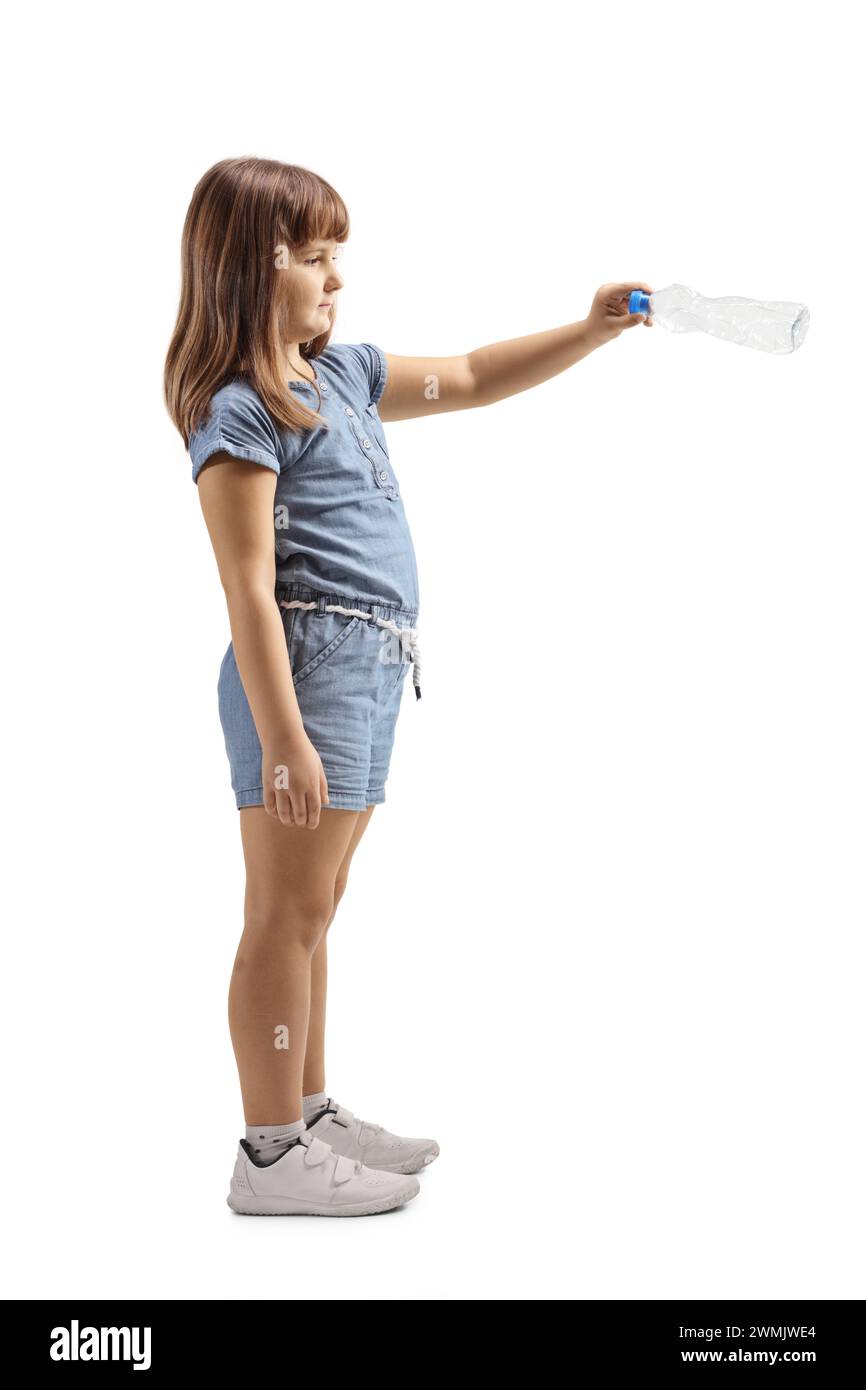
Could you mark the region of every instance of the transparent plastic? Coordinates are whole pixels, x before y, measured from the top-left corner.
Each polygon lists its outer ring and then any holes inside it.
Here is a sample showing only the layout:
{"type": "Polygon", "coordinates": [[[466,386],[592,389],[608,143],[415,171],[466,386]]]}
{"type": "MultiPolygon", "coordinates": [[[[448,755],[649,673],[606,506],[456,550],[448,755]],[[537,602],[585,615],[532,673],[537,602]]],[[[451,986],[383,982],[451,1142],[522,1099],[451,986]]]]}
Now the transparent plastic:
{"type": "Polygon", "coordinates": [[[784,301],[761,301],[738,297],[709,298],[683,285],[674,284],[650,294],[634,291],[630,297],[629,311],[650,313],[654,322],[676,333],[700,331],[728,342],[777,354],[793,352],[803,343],[809,324],[809,310],[804,304],[784,301]]]}

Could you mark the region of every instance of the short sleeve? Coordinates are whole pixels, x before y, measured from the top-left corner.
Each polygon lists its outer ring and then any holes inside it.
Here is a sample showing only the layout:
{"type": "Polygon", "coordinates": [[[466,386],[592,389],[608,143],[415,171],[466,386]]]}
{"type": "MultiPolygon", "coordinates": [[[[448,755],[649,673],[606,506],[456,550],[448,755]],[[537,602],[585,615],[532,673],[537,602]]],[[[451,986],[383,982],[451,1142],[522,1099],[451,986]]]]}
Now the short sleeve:
{"type": "Polygon", "coordinates": [[[368,394],[369,403],[375,405],[383,394],[387,380],[387,364],[384,351],[377,345],[369,343],[344,345],[346,351],[350,354],[352,362],[368,394]]]}
{"type": "Polygon", "coordinates": [[[195,483],[205,462],[214,454],[221,452],[265,466],[279,474],[280,470],[278,434],[273,420],[253,390],[241,390],[236,386],[222,389],[214,395],[208,420],[190,435],[188,451],[192,464],[192,478],[195,483]]]}

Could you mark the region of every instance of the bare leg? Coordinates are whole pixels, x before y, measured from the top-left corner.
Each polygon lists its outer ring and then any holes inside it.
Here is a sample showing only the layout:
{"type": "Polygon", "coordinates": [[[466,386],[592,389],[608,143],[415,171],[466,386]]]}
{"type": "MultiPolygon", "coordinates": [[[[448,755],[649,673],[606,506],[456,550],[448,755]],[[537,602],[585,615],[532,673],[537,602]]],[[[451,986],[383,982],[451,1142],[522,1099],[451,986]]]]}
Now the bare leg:
{"type": "Polygon", "coordinates": [[[352,856],[371,819],[375,806],[368,806],[364,812],[360,812],[347,849],[336,876],[333,894],[333,910],[321,940],[312,957],[310,1005],[303,1079],[303,1095],[312,1095],[325,1090],[324,1050],[327,982],[327,934],[346,886],[352,856]]]}
{"type": "Polygon", "coordinates": [[[233,969],[229,995],[229,1025],[237,1063],[246,1125],[273,1125],[301,1120],[305,1046],[309,1019],[311,960],[333,914],[335,880],[361,813],[323,807],[318,828],[287,826],[267,815],[263,807],[242,808],[240,816],[246,871],[245,922],[233,969]]]}

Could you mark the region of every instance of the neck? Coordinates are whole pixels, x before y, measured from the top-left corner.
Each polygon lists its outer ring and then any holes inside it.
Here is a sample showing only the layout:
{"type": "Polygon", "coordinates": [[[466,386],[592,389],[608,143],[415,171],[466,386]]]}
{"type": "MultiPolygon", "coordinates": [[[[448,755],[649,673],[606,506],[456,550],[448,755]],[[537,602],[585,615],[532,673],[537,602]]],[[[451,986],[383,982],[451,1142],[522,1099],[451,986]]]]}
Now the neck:
{"type": "Polygon", "coordinates": [[[302,380],[311,382],[313,378],[313,372],[309,365],[302,359],[300,351],[300,343],[291,343],[285,348],[278,345],[277,350],[281,376],[287,382],[302,380]]]}

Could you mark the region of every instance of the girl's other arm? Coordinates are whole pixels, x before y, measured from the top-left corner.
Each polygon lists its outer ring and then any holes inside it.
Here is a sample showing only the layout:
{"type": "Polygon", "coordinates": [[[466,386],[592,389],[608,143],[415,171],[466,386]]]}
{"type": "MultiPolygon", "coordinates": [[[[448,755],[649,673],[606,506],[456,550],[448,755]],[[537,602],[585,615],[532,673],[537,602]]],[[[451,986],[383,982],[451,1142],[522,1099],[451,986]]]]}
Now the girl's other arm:
{"type": "Polygon", "coordinates": [[[320,758],[306,734],[296,698],[282,619],[275,597],[274,504],[277,474],[255,463],[218,452],[205,463],[198,477],[199,496],[227,602],[235,658],[263,750],[263,797],[266,810],[285,824],[318,826],[321,801],[327,797],[327,785],[320,758]],[[288,768],[288,787],[274,786],[278,767],[288,768]]]}
{"type": "Polygon", "coordinates": [[[377,405],[381,420],[390,421],[488,405],[537,385],[558,374],[640,321],[651,327],[651,319],[642,314],[628,314],[628,298],[634,288],[652,294],[651,287],[637,281],[603,285],[596,293],[588,318],[547,331],[482,347],[462,356],[437,358],[386,356],[388,374],[385,389],[377,405]]]}

